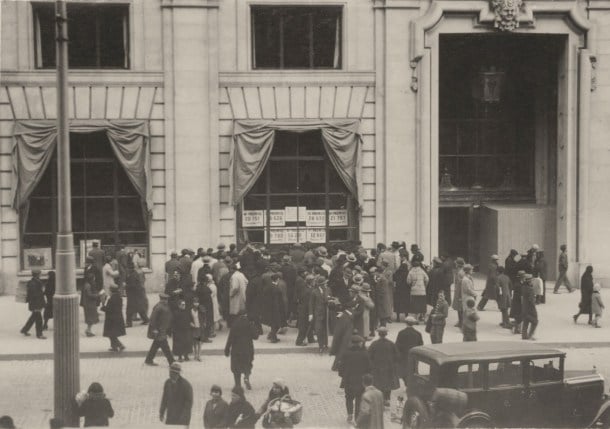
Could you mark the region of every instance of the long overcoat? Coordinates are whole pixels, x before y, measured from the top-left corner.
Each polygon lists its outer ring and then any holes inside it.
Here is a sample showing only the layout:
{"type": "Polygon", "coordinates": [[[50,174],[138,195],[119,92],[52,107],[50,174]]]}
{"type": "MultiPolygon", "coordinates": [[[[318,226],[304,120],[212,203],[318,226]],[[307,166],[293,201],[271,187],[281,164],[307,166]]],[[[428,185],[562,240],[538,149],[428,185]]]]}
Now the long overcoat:
{"type": "Polygon", "coordinates": [[[511,282],[509,277],[505,274],[499,274],[497,278],[498,291],[497,298],[496,297],[499,310],[506,310],[510,308],[511,302],[511,282]]]}
{"type": "Polygon", "coordinates": [[[169,379],[164,383],[163,393],[160,408],[160,414],[165,414],[165,423],[168,425],[178,425],[187,426],[190,424],[193,399],[193,391],[192,387],[188,381],[182,377],[179,377],[175,384],[169,379]]]}
{"type": "Polygon", "coordinates": [[[498,264],[493,261],[488,264],[488,271],[485,288],[483,294],[484,297],[488,299],[497,299],[497,279],[498,273],[497,275],[498,264]]]}
{"type": "MultiPolygon", "coordinates": [[[[397,314],[402,313],[408,313],[410,294],[410,288],[407,282],[407,278],[409,270],[409,265],[407,261],[404,261],[393,274],[393,280],[395,284],[394,297],[394,310],[397,314]]],[[[384,317],[386,318],[391,316],[389,315],[384,317]]]]}
{"type": "Polygon", "coordinates": [[[336,321],[334,329],[333,338],[330,350],[330,355],[336,356],[332,366],[332,370],[336,371],[339,369],[342,358],[350,346],[354,328],[352,316],[348,313],[344,311],[338,315],[336,321]]]}
{"type": "Polygon", "coordinates": [[[511,306],[509,316],[516,319],[520,319],[522,314],[522,304],[521,300],[522,296],[522,290],[524,286],[523,282],[518,281],[513,284],[513,293],[511,302],[511,306]]]}
{"type": "Polygon", "coordinates": [[[122,309],[123,309],[122,297],[118,291],[117,292],[113,292],[103,308],[106,314],[104,323],[103,336],[106,337],[118,337],[126,335],[125,326],[125,322],[122,309]]]}
{"type": "Polygon", "coordinates": [[[368,351],[372,366],[373,383],[376,388],[382,391],[388,391],[400,388],[397,374],[398,358],[399,358],[397,349],[394,343],[387,338],[381,337],[371,343],[368,351]]]}
{"type": "Polygon", "coordinates": [[[231,371],[234,373],[240,373],[249,374],[252,369],[252,363],[254,359],[253,332],[249,321],[245,315],[240,315],[233,323],[230,329],[225,348],[225,356],[231,356],[231,371]]]}
{"type": "Polygon", "coordinates": [[[262,321],[264,324],[273,328],[277,328],[281,327],[286,319],[285,314],[284,302],[282,292],[278,285],[269,284],[264,291],[264,299],[265,301],[262,321]]]}
{"type": "Polygon", "coordinates": [[[360,429],[384,429],[384,400],[382,392],[373,386],[367,386],[361,398],[360,413],[357,418],[356,423],[356,427],[360,429]]]}
{"type": "Polygon", "coordinates": [[[28,281],[26,289],[26,302],[28,303],[28,307],[29,311],[40,311],[44,309],[46,304],[45,299],[43,288],[43,284],[39,278],[33,278],[28,281]]]}
{"type": "MultiPolygon", "coordinates": [[[[374,285],[375,291],[375,306],[378,320],[388,319],[392,317],[393,303],[393,293],[392,286],[386,277],[382,275],[377,277],[377,279],[374,285]]],[[[400,303],[401,309],[407,308],[409,307],[403,307],[409,302],[408,301],[400,303]]]]}
{"type": "Polygon", "coordinates": [[[125,280],[126,286],[127,306],[126,311],[127,314],[132,314],[140,312],[147,313],[148,311],[148,301],[144,287],[140,282],[138,274],[135,271],[129,270],[125,280]]]}
{"type": "Polygon", "coordinates": [[[85,319],[85,324],[91,325],[99,323],[99,316],[97,308],[97,303],[100,295],[96,291],[96,285],[93,284],[86,280],[81,292],[81,300],[80,305],[83,307],[85,319]]]}
{"type": "Polygon", "coordinates": [[[579,304],[580,312],[586,314],[591,312],[591,308],[593,288],[593,279],[590,273],[585,272],[581,278],[581,299],[579,304]]]}
{"type": "Polygon", "coordinates": [[[531,283],[525,283],[522,288],[522,320],[526,320],[534,323],[538,321],[538,317],[535,300],[535,294],[531,283]]]}
{"type": "Polygon", "coordinates": [[[316,286],[311,292],[309,304],[309,314],[313,316],[313,324],[315,332],[322,332],[326,330],[327,318],[327,304],[329,297],[329,291],[327,286],[316,286]]]}
{"type": "Polygon", "coordinates": [[[408,374],[408,355],[411,348],[418,346],[423,345],[423,339],[421,333],[411,326],[409,326],[398,333],[395,345],[399,354],[398,359],[398,366],[397,371],[399,377],[406,377],[408,374]]]}
{"type": "Polygon", "coordinates": [[[346,394],[359,395],[365,390],[362,383],[362,376],[365,374],[370,373],[372,368],[369,356],[366,350],[356,345],[352,345],[344,354],[344,356],[338,368],[339,375],[342,379],[340,387],[344,389],[346,394]]]}

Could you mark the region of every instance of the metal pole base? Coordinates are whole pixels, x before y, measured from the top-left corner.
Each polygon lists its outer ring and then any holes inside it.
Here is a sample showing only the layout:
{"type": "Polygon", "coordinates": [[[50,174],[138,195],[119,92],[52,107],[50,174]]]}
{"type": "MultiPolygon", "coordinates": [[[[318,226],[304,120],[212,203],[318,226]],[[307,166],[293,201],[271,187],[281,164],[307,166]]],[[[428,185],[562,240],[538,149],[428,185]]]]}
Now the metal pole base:
{"type": "Polygon", "coordinates": [[[79,419],[74,404],[74,399],[80,388],[79,353],[79,335],[78,331],[79,325],[78,315],[80,297],[77,293],[68,295],[54,295],[54,376],[54,403],[55,417],[61,419],[66,427],[79,427],[79,419]]]}

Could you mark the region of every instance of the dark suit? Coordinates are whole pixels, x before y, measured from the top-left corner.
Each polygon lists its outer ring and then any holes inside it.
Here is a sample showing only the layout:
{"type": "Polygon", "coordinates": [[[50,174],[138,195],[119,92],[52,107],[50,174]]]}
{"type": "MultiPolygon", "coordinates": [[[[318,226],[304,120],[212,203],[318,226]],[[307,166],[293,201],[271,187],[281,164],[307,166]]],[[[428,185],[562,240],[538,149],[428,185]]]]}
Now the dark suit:
{"type": "Polygon", "coordinates": [[[193,390],[191,385],[187,380],[180,376],[175,383],[170,379],[166,380],[163,390],[163,394],[160,407],[160,417],[166,414],[165,423],[168,425],[184,425],[188,426],[190,423],[193,400],[193,390]]]}
{"type": "Polygon", "coordinates": [[[297,344],[302,343],[307,336],[307,341],[311,343],[313,342],[313,330],[310,326],[309,319],[309,307],[312,293],[312,289],[306,286],[304,279],[302,277],[298,277],[296,281],[297,289],[296,287],[297,317],[297,321],[298,335],[296,341],[297,344]]]}
{"type": "Polygon", "coordinates": [[[28,308],[31,314],[21,331],[24,335],[30,330],[33,324],[35,324],[36,333],[37,337],[41,337],[43,328],[42,311],[45,307],[45,298],[43,290],[43,284],[39,278],[33,277],[27,284],[27,290],[26,301],[28,304],[28,308]]]}
{"type": "Polygon", "coordinates": [[[364,391],[364,387],[362,383],[362,376],[371,372],[371,363],[366,350],[356,345],[352,345],[345,353],[338,369],[339,375],[342,379],[341,386],[345,391],[346,407],[348,415],[354,415],[354,404],[355,406],[355,418],[357,418],[359,413],[361,397],[364,391]]]}
{"type": "Polygon", "coordinates": [[[409,352],[412,347],[424,345],[422,335],[414,328],[409,326],[398,333],[395,345],[398,350],[399,355],[398,366],[398,375],[404,379],[406,385],[406,378],[408,374],[408,367],[407,365],[409,352]]]}
{"type": "Polygon", "coordinates": [[[317,337],[319,348],[328,347],[328,342],[327,317],[328,313],[327,304],[329,297],[329,292],[327,286],[318,286],[313,289],[310,296],[309,307],[309,315],[313,316],[313,328],[317,337]]]}

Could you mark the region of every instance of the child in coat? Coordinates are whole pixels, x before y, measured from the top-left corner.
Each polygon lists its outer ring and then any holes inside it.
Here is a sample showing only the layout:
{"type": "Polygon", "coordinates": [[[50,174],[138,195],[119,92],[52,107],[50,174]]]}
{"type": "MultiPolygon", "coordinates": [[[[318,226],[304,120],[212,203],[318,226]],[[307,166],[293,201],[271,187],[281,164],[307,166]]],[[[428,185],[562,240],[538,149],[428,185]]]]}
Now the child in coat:
{"type": "Polygon", "coordinates": [[[114,412],[109,400],[106,397],[101,384],[95,382],[91,384],[86,393],[82,392],[77,394],[75,399],[77,412],[79,416],[84,416],[84,427],[95,426],[109,426],[109,419],[114,416],[114,412]]]}
{"type": "Polygon", "coordinates": [[[480,318],[477,313],[475,307],[475,302],[473,298],[469,297],[466,302],[467,307],[464,314],[462,327],[463,337],[463,342],[472,341],[477,341],[477,333],[476,326],[477,322],[480,318]]]}
{"type": "Polygon", "coordinates": [[[601,287],[599,283],[596,283],[593,288],[592,299],[592,311],[594,318],[593,325],[597,328],[601,328],[600,320],[602,316],[603,312],[604,306],[601,296],[601,287]]]}
{"type": "Polygon", "coordinates": [[[200,355],[201,349],[201,342],[207,338],[206,333],[206,320],[205,307],[201,306],[198,298],[195,296],[191,310],[191,325],[193,336],[193,347],[194,359],[197,361],[201,361],[200,355]]]}

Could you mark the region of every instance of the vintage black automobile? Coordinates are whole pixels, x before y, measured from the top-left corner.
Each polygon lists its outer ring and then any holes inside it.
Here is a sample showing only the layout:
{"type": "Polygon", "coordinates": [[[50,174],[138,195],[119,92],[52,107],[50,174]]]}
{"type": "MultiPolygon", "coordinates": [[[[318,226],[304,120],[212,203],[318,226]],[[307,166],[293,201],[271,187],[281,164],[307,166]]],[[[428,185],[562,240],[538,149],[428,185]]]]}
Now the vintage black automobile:
{"type": "Polygon", "coordinates": [[[565,352],[529,342],[465,342],[421,346],[411,349],[409,356],[408,391],[402,420],[404,428],[441,427],[610,427],[610,399],[604,393],[604,378],[593,369],[582,371],[564,371],[565,352]]]}

